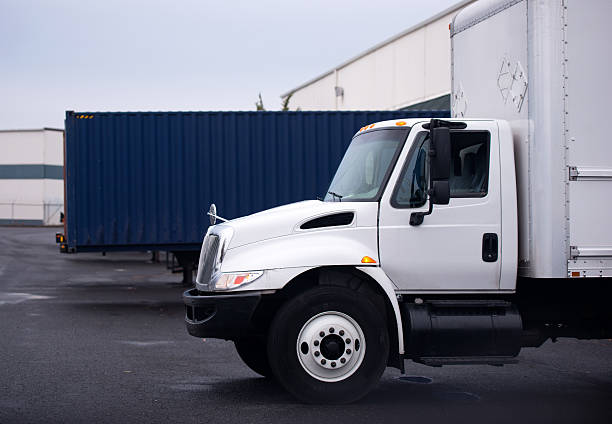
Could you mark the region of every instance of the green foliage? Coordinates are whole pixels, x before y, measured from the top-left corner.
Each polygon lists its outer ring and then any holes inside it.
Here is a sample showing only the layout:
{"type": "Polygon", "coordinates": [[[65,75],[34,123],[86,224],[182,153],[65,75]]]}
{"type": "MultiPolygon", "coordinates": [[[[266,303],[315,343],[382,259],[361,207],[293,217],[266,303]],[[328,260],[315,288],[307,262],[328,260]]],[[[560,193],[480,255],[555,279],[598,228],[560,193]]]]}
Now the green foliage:
{"type": "Polygon", "coordinates": [[[281,111],[289,111],[289,104],[290,100],[294,93],[292,92],[286,97],[284,99],[282,103],[281,111]]]}
{"type": "Polygon", "coordinates": [[[255,104],[257,112],[258,111],[265,111],[265,109],[262,98],[261,93],[259,93],[258,100],[255,104]]]}

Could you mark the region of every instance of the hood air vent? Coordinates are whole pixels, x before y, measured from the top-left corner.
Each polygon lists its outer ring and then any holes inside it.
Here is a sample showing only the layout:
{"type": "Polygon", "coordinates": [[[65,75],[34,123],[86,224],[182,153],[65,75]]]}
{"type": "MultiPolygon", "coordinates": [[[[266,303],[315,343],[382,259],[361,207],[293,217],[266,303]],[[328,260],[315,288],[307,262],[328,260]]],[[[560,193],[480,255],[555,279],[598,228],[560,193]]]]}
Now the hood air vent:
{"type": "Polygon", "coordinates": [[[304,223],[300,227],[300,229],[313,229],[318,228],[339,226],[348,225],[353,221],[354,217],[354,212],[344,212],[340,213],[336,213],[313,219],[304,223]]]}

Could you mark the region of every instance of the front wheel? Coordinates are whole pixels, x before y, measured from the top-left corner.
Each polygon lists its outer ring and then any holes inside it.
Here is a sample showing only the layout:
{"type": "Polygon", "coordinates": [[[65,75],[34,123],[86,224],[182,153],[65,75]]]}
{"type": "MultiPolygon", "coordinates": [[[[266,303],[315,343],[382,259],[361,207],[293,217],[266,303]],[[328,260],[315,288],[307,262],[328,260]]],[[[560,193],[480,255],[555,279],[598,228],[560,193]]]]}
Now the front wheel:
{"type": "Polygon", "coordinates": [[[287,302],[278,312],[271,325],[268,341],[268,355],[272,371],[280,383],[290,392],[300,400],[312,403],[345,403],[354,401],[364,396],[376,385],[386,366],[389,349],[389,340],[384,312],[379,310],[369,297],[376,294],[366,294],[341,287],[316,287],[287,302]]]}

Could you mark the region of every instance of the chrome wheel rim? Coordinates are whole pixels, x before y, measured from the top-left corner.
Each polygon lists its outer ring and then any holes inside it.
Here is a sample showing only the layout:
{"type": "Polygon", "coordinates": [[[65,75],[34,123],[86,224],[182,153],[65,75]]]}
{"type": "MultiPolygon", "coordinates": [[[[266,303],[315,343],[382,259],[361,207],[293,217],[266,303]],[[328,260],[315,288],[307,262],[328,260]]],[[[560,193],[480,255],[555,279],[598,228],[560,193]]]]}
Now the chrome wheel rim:
{"type": "Polygon", "coordinates": [[[365,355],[366,343],[363,331],[357,322],[349,316],[343,313],[335,311],[327,311],[314,316],[304,324],[298,336],[296,350],[300,364],[309,375],[318,380],[328,382],[335,382],[343,380],[355,373],[361,364],[365,355]]]}

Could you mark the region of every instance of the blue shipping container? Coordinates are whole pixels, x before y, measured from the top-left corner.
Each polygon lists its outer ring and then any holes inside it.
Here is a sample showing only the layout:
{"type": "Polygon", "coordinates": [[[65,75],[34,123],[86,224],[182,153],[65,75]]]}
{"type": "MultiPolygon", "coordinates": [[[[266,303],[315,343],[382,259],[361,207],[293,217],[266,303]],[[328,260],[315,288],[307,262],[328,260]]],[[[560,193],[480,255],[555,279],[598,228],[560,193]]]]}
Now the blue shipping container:
{"type": "Polygon", "coordinates": [[[420,117],[447,117],[449,112],[413,111],[356,111],[345,112],[67,112],[65,124],[65,200],[66,216],[65,229],[67,249],[74,252],[124,250],[197,250],[210,222],[206,212],[214,201],[220,215],[231,219],[280,205],[323,195],[354,133],[364,125],[381,120],[420,117]]]}

